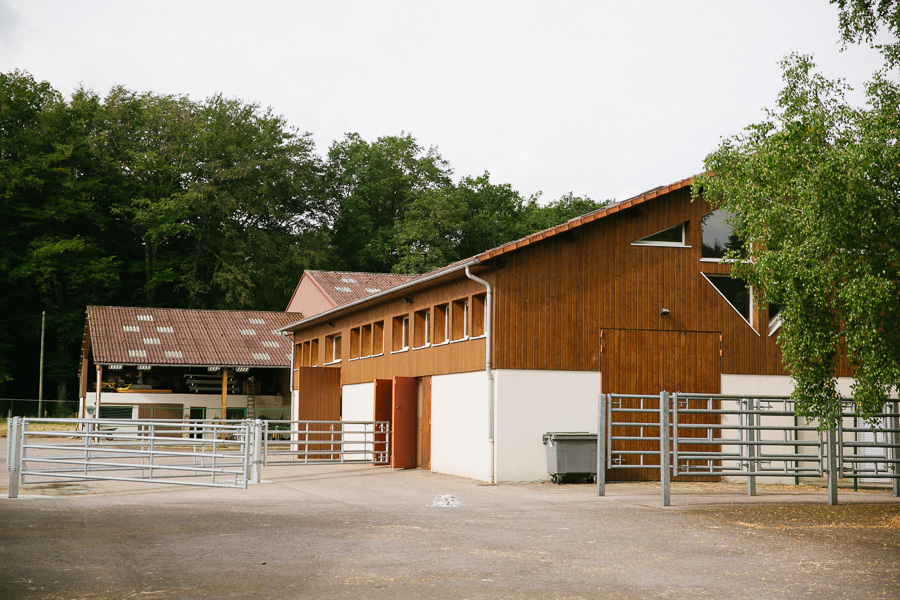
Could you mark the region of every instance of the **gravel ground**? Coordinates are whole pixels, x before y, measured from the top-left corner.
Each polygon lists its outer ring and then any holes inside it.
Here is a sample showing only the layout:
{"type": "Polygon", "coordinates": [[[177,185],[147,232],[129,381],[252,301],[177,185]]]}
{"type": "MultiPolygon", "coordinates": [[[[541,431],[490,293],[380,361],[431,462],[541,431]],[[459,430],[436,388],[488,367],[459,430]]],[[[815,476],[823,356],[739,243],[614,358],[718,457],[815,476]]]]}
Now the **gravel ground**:
{"type": "Polygon", "coordinates": [[[242,491],[112,482],[24,486],[18,499],[0,498],[0,564],[4,565],[0,597],[36,599],[209,598],[718,598],[900,598],[900,500],[885,491],[841,492],[841,506],[828,507],[823,489],[804,486],[759,486],[759,496],[748,499],[741,484],[673,483],[671,507],[660,507],[658,484],[607,484],[607,496],[598,498],[592,485],[531,483],[494,485],[417,470],[405,471],[359,466],[267,467],[265,482],[242,491]],[[451,496],[460,506],[433,506],[436,497],[451,496]]]}

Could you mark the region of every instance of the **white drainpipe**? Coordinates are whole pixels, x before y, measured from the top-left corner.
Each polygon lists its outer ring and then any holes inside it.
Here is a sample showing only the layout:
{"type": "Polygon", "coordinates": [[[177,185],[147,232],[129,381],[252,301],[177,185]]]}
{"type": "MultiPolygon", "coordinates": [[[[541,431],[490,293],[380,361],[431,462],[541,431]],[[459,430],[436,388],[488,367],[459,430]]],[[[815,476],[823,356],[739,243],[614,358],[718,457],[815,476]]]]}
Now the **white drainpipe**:
{"type": "Polygon", "coordinates": [[[486,287],[485,318],[485,342],[486,364],[485,369],[488,380],[488,426],[490,453],[490,472],[489,483],[495,483],[495,455],[494,432],[495,428],[494,417],[494,380],[492,368],[491,353],[492,330],[491,326],[492,320],[492,287],[488,282],[472,274],[468,265],[465,266],[465,273],[468,278],[486,287]]]}

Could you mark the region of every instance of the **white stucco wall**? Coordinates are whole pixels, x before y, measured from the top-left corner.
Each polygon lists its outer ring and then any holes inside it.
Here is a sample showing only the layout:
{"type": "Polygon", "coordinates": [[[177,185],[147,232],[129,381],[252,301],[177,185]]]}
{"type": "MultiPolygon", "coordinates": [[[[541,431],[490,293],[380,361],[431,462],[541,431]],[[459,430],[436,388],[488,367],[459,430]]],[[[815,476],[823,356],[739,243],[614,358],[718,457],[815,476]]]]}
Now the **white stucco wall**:
{"type": "MultiPolygon", "coordinates": [[[[722,374],[721,385],[722,394],[728,396],[775,396],[786,397],[790,395],[794,388],[793,380],[788,376],[722,374]]],[[[783,441],[791,435],[786,429],[794,425],[794,419],[790,417],[769,417],[764,419],[763,423],[768,429],[760,432],[760,441],[769,439],[783,441]],[[777,429],[779,425],[785,426],[785,430],[777,429]]],[[[848,377],[840,377],[837,381],[837,392],[846,397],[851,396],[853,379],[848,377]]],[[[758,477],[759,483],[776,483],[793,484],[795,480],[793,476],[758,477]]],[[[764,445],[760,447],[761,454],[778,454],[783,451],[780,446],[768,446],[764,445]]],[[[800,432],[800,438],[804,440],[818,440],[818,435],[814,432],[800,432]]],[[[737,423],[737,416],[726,416],[723,420],[723,424],[737,423]]],[[[722,437],[732,437],[738,434],[735,430],[725,430],[722,437]]],[[[816,452],[815,447],[808,447],[800,452],[812,454],[816,452]]],[[[736,447],[724,445],[723,452],[736,451],[736,447]]],[[[734,478],[728,477],[729,481],[744,482],[745,478],[734,478]]],[[[807,424],[801,417],[797,423],[802,426],[807,424]]],[[[794,447],[788,447],[787,451],[792,452],[794,447]]],[[[780,463],[773,463],[774,468],[780,463]]]]}
{"type": "Polygon", "coordinates": [[[341,418],[345,421],[370,421],[373,419],[374,407],[374,382],[349,385],[342,386],[341,412],[341,418]]]}
{"type": "MultiPolygon", "coordinates": [[[[101,405],[134,405],[133,418],[138,418],[138,405],[148,405],[161,404],[165,405],[178,404],[184,406],[184,418],[189,418],[191,407],[201,407],[206,408],[206,419],[221,419],[221,394],[181,394],[175,393],[165,394],[120,393],[109,392],[101,394],[100,399],[101,405]]],[[[254,398],[258,416],[263,415],[270,419],[290,419],[290,408],[283,405],[283,396],[257,395],[254,398]]],[[[247,408],[247,396],[242,394],[228,394],[226,402],[227,408],[247,408]]],[[[87,392],[85,399],[87,407],[96,407],[96,392],[87,392]]],[[[81,414],[81,405],[78,412],[81,414]]]]}
{"type": "MultiPolygon", "coordinates": [[[[790,376],[727,374],[722,374],[721,379],[721,394],[726,395],[753,395],[788,396],[794,389],[793,381],[790,376]]],[[[851,386],[854,379],[847,377],[838,377],[837,382],[837,390],[842,396],[849,397],[852,393],[851,386]]]]}
{"type": "MultiPolygon", "coordinates": [[[[374,410],[374,383],[363,383],[342,386],[341,411],[341,421],[372,421],[374,410]]],[[[356,440],[363,441],[366,437],[366,426],[349,423],[343,426],[345,432],[350,432],[345,435],[345,450],[349,453],[344,456],[349,460],[371,460],[371,447],[361,443],[352,443],[356,440]]],[[[370,426],[369,441],[371,442],[373,435],[370,426]]]]}
{"type": "Polygon", "coordinates": [[[488,427],[488,407],[487,376],[484,371],[468,373],[434,376],[432,380],[432,422],[431,471],[486,481],[490,480],[490,449],[488,427]]]}
{"type": "Polygon", "coordinates": [[[543,434],[550,432],[597,432],[598,400],[601,384],[600,372],[537,371],[517,370],[495,370],[496,406],[496,481],[531,481],[549,478],[543,434]]]}

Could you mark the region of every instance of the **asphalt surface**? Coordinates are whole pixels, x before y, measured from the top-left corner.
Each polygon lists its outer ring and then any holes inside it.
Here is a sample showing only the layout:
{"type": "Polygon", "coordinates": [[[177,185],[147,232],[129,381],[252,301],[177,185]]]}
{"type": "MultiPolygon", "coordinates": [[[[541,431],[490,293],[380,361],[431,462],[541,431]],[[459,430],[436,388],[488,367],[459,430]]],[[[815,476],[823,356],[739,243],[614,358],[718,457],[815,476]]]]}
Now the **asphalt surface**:
{"type": "Polygon", "coordinates": [[[660,508],[658,484],[608,484],[606,497],[598,498],[593,485],[536,483],[491,485],[419,470],[404,471],[364,466],[319,465],[266,468],[264,482],[244,490],[195,488],[152,484],[105,482],[23,486],[18,499],[0,498],[0,599],[334,598],[593,598],[900,598],[900,501],[888,492],[841,493],[841,506],[828,507],[824,490],[760,486],[760,496],[748,498],[739,484],[672,484],[672,507],[660,508]],[[449,495],[462,506],[433,507],[436,497],[449,495]]]}

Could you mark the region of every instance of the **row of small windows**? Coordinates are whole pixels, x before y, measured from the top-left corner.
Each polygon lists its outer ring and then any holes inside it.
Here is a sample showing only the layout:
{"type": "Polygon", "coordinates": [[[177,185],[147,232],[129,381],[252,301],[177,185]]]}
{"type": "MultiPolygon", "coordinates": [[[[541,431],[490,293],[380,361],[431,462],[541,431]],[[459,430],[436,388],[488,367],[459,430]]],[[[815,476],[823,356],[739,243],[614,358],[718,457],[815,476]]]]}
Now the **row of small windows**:
{"type": "MultiPolygon", "coordinates": [[[[462,341],[483,336],[485,332],[485,294],[478,294],[409,313],[394,316],[390,322],[390,353],[397,353],[462,341]]],[[[380,320],[349,329],[348,352],[350,361],[383,355],[385,351],[385,321],[380,320]]],[[[297,366],[318,366],[319,352],[319,339],[313,339],[297,345],[297,366]]],[[[341,332],[325,336],[324,359],[325,365],[341,361],[345,341],[341,332]]]]}

